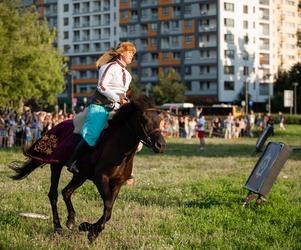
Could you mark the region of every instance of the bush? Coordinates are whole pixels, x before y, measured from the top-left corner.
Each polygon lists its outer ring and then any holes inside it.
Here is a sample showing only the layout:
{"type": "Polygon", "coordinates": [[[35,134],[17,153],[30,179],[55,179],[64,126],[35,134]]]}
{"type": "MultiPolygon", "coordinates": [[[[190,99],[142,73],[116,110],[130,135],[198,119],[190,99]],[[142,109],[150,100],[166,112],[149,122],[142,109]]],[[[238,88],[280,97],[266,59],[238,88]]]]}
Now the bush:
{"type": "MultiPolygon", "coordinates": [[[[296,115],[284,114],[284,124],[301,124],[301,115],[296,115]]],[[[278,114],[273,114],[274,121],[278,124],[279,123],[278,120],[278,114]]]]}

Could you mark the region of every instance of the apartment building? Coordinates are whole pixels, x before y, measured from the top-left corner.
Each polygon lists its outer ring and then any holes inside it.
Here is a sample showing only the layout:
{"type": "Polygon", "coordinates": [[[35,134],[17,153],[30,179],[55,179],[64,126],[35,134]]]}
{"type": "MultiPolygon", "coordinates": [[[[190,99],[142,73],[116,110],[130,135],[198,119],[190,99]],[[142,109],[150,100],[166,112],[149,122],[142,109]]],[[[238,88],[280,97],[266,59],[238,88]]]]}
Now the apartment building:
{"type": "Polygon", "coordinates": [[[276,61],[275,67],[276,65],[275,71],[282,70],[289,70],[291,66],[301,61],[301,49],[297,47],[297,31],[301,29],[301,13],[298,9],[299,0],[274,0],[275,3],[273,7],[275,27],[274,25],[274,34],[276,34],[276,38],[274,46],[274,57],[276,61]]]}
{"type": "Polygon", "coordinates": [[[218,37],[217,18],[217,1],[149,0],[142,1],[132,0],[120,0],[120,38],[123,40],[131,39],[137,46],[137,63],[138,67],[133,71],[138,75],[139,83],[146,85],[153,85],[157,83],[158,79],[158,75],[160,71],[167,72],[169,67],[174,68],[177,73],[182,76],[182,81],[187,87],[186,93],[188,100],[195,102],[200,102],[200,95],[203,101],[212,102],[218,102],[217,89],[218,75],[217,64],[218,66],[217,45],[218,37]]]}
{"type": "Polygon", "coordinates": [[[58,6],[58,21],[57,25],[58,31],[58,49],[70,58],[71,75],[69,79],[72,83],[73,91],[73,98],[81,100],[95,91],[97,79],[97,71],[95,67],[95,63],[99,56],[110,48],[116,45],[119,41],[119,37],[118,32],[119,28],[118,7],[117,0],[88,1],[72,0],[61,0],[57,2],[58,6]]]}
{"type": "Polygon", "coordinates": [[[300,59],[297,54],[298,49],[292,45],[296,39],[293,28],[298,28],[300,24],[297,8],[298,0],[255,0],[251,1],[245,0],[238,1],[234,0],[103,0],[35,0],[39,12],[48,19],[50,27],[57,27],[58,31],[57,46],[66,56],[70,57],[70,65],[72,73],[67,79],[68,85],[72,95],[80,100],[90,95],[95,89],[97,73],[94,66],[97,58],[109,48],[114,46],[121,40],[130,40],[136,43],[137,49],[137,59],[131,68],[132,73],[138,77],[138,82],[146,86],[151,86],[157,83],[159,72],[167,72],[170,67],[174,68],[178,72],[187,88],[186,94],[187,100],[196,103],[215,103],[220,102],[229,103],[248,93],[251,103],[267,103],[273,92],[272,81],[279,67],[289,67],[300,59]],[[286,46],[283,41],[287,39],[286,46]]]}

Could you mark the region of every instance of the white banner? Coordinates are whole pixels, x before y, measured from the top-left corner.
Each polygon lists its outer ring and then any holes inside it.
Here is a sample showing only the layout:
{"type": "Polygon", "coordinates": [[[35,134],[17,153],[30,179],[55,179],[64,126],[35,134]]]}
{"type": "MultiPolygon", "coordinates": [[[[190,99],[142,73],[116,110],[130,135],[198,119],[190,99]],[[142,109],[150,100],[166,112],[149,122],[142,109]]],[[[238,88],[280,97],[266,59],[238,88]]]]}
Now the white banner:
{"type": "Polygon", "coordinates": [[[284,90],[284,107],[291,107],[295,106],[293,104],[293,90],[284,90]]]}

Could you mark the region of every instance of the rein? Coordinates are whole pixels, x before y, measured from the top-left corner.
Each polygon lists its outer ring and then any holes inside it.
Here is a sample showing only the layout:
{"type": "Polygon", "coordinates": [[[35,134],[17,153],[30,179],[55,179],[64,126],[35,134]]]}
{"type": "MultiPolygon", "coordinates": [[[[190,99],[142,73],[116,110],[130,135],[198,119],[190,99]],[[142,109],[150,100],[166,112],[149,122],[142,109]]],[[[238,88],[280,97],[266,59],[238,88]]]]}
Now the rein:
{"type": "MultiPolygon", "coordinates": [[[[157,132],[160,132],[161,134],[161,130],[160,128],[156,128],[152,130],[148,133],[145,128],[140,121],[140,118],[136,123],[136,132],[138,128],[139,125],[141,128],[143,133],[143,137],[145,137],[145,139],[141,139],[140,141],[146,146],[151,148],[152,146],[152,144],[151,135],[157,132]]],[[[129,131],[133,132],[133,133],[136,137],[137,135],[130,126],[127,121],[128,120],[124,120],[125,124],[129,131]]],[[[146,109],[142,112],[149,111],[160,111],[154,108],[149,108],[147,109],[146,109]]]]}

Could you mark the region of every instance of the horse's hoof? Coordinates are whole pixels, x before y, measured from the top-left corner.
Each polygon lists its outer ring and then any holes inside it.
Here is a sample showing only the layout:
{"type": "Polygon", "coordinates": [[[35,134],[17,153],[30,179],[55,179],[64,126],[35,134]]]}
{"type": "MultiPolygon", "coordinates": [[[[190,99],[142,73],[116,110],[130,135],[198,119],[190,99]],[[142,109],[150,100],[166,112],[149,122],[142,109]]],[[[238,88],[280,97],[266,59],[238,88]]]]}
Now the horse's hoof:
{"type": "Polygon", "coordinates": [[[79,231],[89,231],[91,228],[91,224],[87,222],[84,222],[80,224],[79,227],[79,231]]]}
{"type": "Polygon", "coordinates": [[[56,234],[61,235],[62,233],[62,228],[60,227],[58,227],[54,229],[54,234],[56,234]]]}
{"type": "Polygon", "coordinates": [[[74,220],[68,219],[66,223],[66,227],[70,230],[72,230],[74,228],[74,224],[75,224],[74,220]]]}
{"type": "Polygon", "coordinates": [[[97,234],[92,230],[90,230],[88,234],[88,239],[90,243],[94,242],[98,235],[99,234],[97,234]]]}

